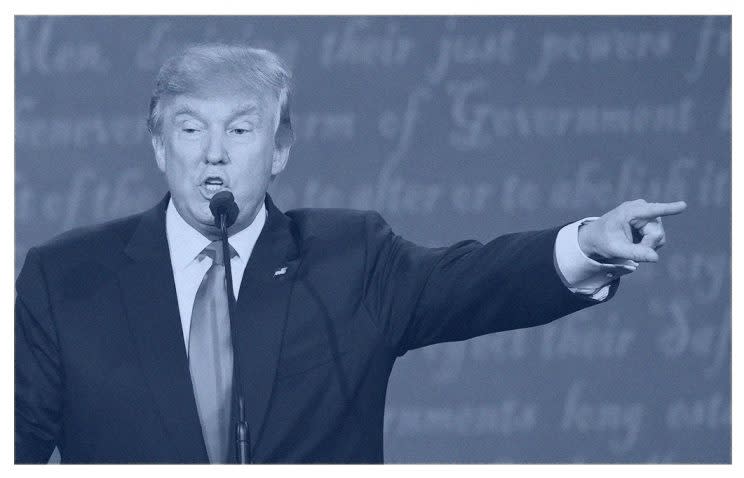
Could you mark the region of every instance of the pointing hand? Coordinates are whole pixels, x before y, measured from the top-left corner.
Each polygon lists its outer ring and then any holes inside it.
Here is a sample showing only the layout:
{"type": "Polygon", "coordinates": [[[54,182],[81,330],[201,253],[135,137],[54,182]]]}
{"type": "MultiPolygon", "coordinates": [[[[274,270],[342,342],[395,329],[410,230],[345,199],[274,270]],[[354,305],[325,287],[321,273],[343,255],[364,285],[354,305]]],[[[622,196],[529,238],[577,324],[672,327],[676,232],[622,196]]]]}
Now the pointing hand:
{"type": "Polygon", "coordinates": [[[642,199],[624,202],[595,221],[582,225],[579,229],[579,245],[584,253],[590,258],[600,261],[611,259],[628,259],[638,262],[658,262],[657,250],[663,246],[666,241],[665,234],[661,219],[662,216],[675,215],[684,211],[688,205],[683,201],[668,203],[649,203],[642,199]]]}

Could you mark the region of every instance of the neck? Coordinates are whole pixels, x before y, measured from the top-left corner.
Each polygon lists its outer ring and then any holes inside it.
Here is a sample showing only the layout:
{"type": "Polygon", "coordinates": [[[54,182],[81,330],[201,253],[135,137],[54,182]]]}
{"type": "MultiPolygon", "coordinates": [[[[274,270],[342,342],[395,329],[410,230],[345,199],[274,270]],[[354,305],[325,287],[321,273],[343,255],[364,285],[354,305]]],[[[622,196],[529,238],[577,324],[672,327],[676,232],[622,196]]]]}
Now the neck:
{"type": "MultiPolygon", "coordinates": [[[[214,225],[214,223],[205,224],[197,221],[193,218],[183,214],[174,200],[171,197],[171,202],[179,215],[187,224],[211,241],[216,241],[221,240],[221,233],[220,228],[214,225]]],[[[248,215],[241,211],[233,225],[227,229],[228,238],[240,232],[250,226],[256,218],[258,213],[261,209],[263,202],[260,202],[248,215]]]]}

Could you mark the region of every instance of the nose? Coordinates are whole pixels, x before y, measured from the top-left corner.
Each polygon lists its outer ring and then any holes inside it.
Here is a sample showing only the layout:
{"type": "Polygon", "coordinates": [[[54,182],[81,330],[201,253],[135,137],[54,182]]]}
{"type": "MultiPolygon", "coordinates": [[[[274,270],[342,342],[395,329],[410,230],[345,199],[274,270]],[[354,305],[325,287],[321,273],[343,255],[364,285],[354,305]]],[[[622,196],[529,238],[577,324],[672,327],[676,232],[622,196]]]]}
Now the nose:
{"type": "Polygon", "coordinates": [[[228,161],[228,156],[225,147],[223,136],[221,132],[212,132],[209,136],[206,154],[205,153],[205,158],[208,163],[215,164],[224,163],[228,161]]]}

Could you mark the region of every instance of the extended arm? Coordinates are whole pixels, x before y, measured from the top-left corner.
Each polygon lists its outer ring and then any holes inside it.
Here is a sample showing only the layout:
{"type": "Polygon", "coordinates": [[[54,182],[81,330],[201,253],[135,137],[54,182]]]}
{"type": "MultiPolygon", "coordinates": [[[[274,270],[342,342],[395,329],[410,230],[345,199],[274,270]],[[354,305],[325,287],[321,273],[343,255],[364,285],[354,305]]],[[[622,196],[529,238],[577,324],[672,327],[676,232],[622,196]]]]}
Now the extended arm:
{"type": "MultiPolygon", "coordinates": [[[[368,280],[365,290],[365,304],[377,321],[389,345],[400,355],[408,350],[439,342],[462,340],[493,332],[540,325],[599,302],[588,297],[572,293],[565,285],[556,270],[554,259],[554,247],[559,228],[503,235],[485,244],[475,241],[464,241],[445,248],[426,248],[418,246],[396,235],[380,216],[376,214],[368,218],[368,280]]],[[[617,281],[610,288],[610,295],[615,292],[617,281]]]]}
{"type": "MultiPolygon", "coordinates": [[[[582,251],[601,270],[611,268],[599,277],[600,283],[581,290],[567,283],[554,256],[556,241],[560,228],[503,235],[485,244],[475,241],[464,241],[445,248],[423,248],[397,236],[378,214],[369,215],[367,222],[367,280],[364,300],[390,346],[400,355],[408,350],[439,342],[462,340],[493,332],[541,325],[611,297],[617,289],[619,275],[636,267],[638,262],[659,260],[656,250],[664,244],[665,238],[660,216],[678,214],[686,208],[686,203],[650,203],[640,200],[622,204],[608,213],[578,229],[578,244],[582,251]]],[[[592,278],[596,282],[596,270],[592,278]]]]}

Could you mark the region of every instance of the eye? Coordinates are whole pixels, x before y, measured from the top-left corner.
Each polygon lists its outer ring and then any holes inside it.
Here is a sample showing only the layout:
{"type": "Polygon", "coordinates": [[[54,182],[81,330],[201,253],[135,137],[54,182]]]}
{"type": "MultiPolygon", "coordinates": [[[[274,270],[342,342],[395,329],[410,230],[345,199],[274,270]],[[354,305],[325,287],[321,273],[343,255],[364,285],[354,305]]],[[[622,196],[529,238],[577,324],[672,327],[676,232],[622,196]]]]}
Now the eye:
{"type": "Polygon", "coordinates": [[[191,134],[198,132],[198,129],[185,127],[186,128],[182,128],[182,131],[186,133],[191,134]]]}
{"type": "Polygon", "coordinates": [[[231,131],[234,134],[240,136],[245,135],[251,132],[252,130],[253,129],[245,128],[232,128],[231,131]]]}

